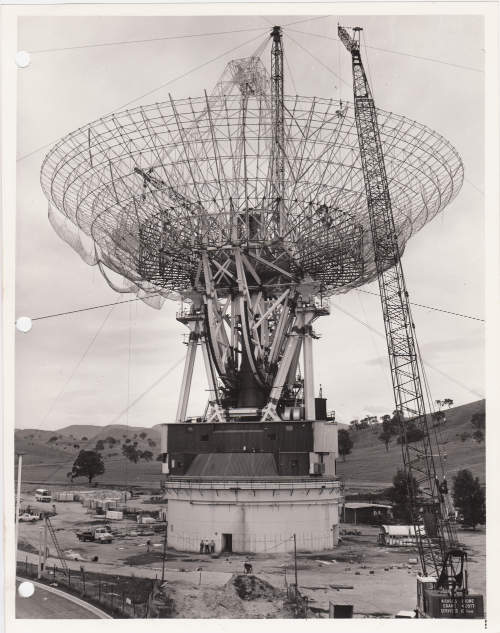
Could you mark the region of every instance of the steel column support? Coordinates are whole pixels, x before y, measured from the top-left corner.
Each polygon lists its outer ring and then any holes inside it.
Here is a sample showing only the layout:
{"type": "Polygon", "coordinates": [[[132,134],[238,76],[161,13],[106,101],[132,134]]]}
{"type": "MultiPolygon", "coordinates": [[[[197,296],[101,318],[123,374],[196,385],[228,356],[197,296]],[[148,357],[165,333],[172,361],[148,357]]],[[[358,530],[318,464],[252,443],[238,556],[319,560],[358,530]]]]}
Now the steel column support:
{"type": "Polygon", "coordinates": [[[304,376],[304,394],[305,416],[306,420],[315,420],[315,406],[314,383],[313,353],[312,346],[312,327],[311,322],[313,317],[313,313],[307,313],[305,316],[306,323],[304,327],[303,344],[304,376]]]}
{"type": "MultiPolygon", "coordinates": [[[[209,404],[212,410],[219,422],[225,422],[225,419],[222,413],[218,400],[218,393],[215,378],[215,369],[211,362],[207,342],[203,336],[201,339],[201,346],[204,363],[209,389],[210,396],[209,397],[209,404]]],[[[207,417],[213,417],[212,415],[207,417]]]]}
{"type": "Polygon", "coordinates": [[[197,323],[194,329],[190,333],[183,375],[176,417],[176,422],[180,423],[185,420],[191,385],[195,359],[199,336],[197,323]]]}
{"type": "Polygon", "coordinates": [[[290,332],[287,339],[284,352],[280,362],[278,370],[273,382],[267,405],[263,409],[261,421],[276,420],[281,420],[276,409],[284,387],[286,383],[289,370],[296,352],[297,347],[301,341],[300,331],[302,327],[304,318],[303,314],[297,314],[295,325],[290,332]]]}

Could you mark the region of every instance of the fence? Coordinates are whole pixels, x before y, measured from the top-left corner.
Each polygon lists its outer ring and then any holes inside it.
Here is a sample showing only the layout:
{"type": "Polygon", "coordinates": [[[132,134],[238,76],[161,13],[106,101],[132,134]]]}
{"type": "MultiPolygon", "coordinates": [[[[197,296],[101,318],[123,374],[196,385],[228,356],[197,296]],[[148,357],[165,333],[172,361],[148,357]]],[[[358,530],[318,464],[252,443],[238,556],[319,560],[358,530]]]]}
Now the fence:
{"type": "MultiPolygon", "coordinates": [[[[162,594],[158,582],[153,579],[145,578],[118,576],[110,576],[86,571],[82,566],[79,570],[69,569],[67,576],[61,568],[54,565],[48,565],[43,571],[40,581],[51,584],[55,583],[67,592],[82,598],[107,612],[115,618],[167,618],[172,617],[174,609],[174,602],[162,594]]],[[[38,565],[26,561],[17,563],[16,574],[23,577],[38,579],[38,565]]]]}

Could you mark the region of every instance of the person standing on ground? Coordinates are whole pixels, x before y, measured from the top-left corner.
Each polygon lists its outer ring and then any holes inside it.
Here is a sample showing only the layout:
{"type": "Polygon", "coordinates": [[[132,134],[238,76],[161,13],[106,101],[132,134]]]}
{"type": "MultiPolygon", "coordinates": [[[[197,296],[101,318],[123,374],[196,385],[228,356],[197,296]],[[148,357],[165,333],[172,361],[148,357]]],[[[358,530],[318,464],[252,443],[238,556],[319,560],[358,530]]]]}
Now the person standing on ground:
{"type": "Polygon", "coordinates": [[[200,541],[200,554],[204,553],[204,542],[202,538],[200,541]]]}
{"type": "Polygon", "coordinates": [[[210,544],[210,553],[214,553],[215,551],[215,543],[214,539],[211,539],[210,544]]]}

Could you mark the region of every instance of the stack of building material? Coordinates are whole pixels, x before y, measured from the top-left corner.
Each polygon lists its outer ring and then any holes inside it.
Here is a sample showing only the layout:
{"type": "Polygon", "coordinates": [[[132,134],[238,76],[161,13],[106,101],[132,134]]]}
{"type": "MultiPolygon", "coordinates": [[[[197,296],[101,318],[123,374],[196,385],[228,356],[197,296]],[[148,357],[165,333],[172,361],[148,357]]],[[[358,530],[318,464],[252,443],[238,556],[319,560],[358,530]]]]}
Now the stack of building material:
{"type": "Polygon", "coordinates": [[[75,500],[74,497],[74,493],[70,491],[59,491],[55,493],[54,498],[55,496],[55,501],[60,502],[72,502],[75,500]]]}
{"type": "Polygon", "coordinates": [[[107,510],[106,515],[106,519],[117,520],[122,520],[123,518],[123,512],[115,510],[107,510]]]}

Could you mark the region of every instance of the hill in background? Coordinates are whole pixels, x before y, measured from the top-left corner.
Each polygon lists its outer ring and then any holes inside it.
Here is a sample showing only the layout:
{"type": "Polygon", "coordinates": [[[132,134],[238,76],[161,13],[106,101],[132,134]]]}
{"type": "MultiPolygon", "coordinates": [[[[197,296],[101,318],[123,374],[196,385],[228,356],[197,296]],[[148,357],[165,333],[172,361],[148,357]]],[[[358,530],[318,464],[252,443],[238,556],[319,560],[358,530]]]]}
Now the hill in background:
{"type": "MultiPolygon", "coordinates": [[[[129,485],[158,485],[161,478],[160,464],[155,461],[160,451],[160,436],[159,427],[145,428],[117,424],[101,427],[90,425],[73,425],[54,431],[43,431],[35,429],[20,429],[15,432],[16,452],[23,452],[23,482],[51,486],[71,483],[67,476],[79,451],[83,449],[89,450],[97,448],[102,454],[106,469],[105,474],[97,479],[100,484],[129,485]],[[135,443],[138,450],[152,452],[152,461],[140,460],[136,465],[122,455],[122,445],[135,443]]],[[[337,463],[337,473],[346,480],[347,488],[383,488],[391,485],[393,476],[402,465],[401,448],[394,437],[387,453],[384,444],[377,438],[382,426],[377,425],[371,428],[357,431],[349,430],[354,443],[352,451],[344,463],[340,457],[337,463]]],[[[472,414],[485,411],[485,400],[475,402],[446,410],[446,423],[438,427],[442,453],[446,456],[445,467],[449,479],[460,469],[467,468],[484,483],[485,480],[485,446],[469,437],[462,441],[461,436],[473,433],[470,421],[472,414]]],[[[77,479],[74,485],[85,484],[85,479],[77,479]]],[[[343,424],[338,428],[349,428],[343,424]]]]}
{"type": "MultiPolygon", "coordinates": [[[[381,430],[381,424],[370,428],[357,431],[353,430],[348,431],[354,443],[351,454],[347,455],[344,463],[340,457],[337,463],[337,473],[345,478],[347,486],[358,483],[364,487],[385,487],[391,485],[393,476],[402,465],[401,446],[394,437],[388,451],[378,437],[381,430]]],[[[485,444],[476,442],[471,436],[462,440],[460,436],[471,435],[474,430],[470,422],[472,415],[485,411],[485,399],[446,410],[446,422],[436,429],[441,448],[441,452],[444,457],[445,470],[448,480],[460,469],[468,469],[483,482],[485,482],[485,444]]]]}
{"type": "MultiPolygon", "coordinates": [[[[70,483],[67,473],[71,471],[72,466],[80,450],[99,450],[105,463],[105,474],[96,480],[100,483],[119,485],[140,484],[151,484],[158,485],[161,477],[161,466],[155,460],[160,452],[160,433],[158,427],[148,428],[116,424],[103,427],[88,425],[73,425],[54,431],[41,431],[34,429],[20,429],[15,431],[15,442],[16,452],[23,452],[23,482],[50,486],[70,483]],[[151,452],[153,456],[151,461],[141,460],[136,464],[125,458],[121,452],[124,444],[136,445],[137,450],[151,452]]],[[[76,479],[73,485],[77,486],[85,484],[85,478],[76,479]]]]}

